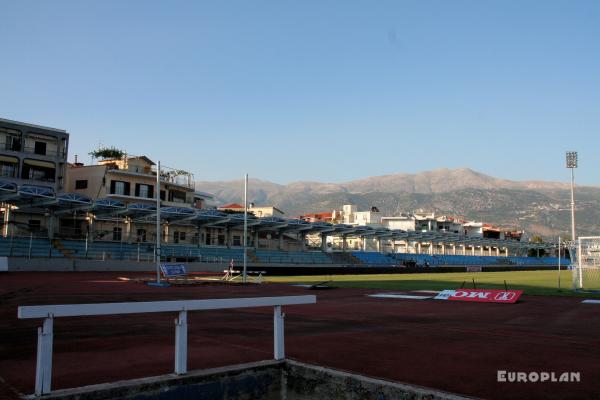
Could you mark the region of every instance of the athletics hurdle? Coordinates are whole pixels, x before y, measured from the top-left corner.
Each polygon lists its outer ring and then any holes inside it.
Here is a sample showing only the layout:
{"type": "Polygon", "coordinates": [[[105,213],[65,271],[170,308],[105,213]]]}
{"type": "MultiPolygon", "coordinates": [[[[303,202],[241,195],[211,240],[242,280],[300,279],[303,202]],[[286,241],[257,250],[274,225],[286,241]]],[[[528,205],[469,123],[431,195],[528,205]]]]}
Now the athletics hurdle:
{"type": "Polygon", "coordinates": [[[289,296],[227,299],[188,300],[153,302],[105,303],[91,304],[25,306],[18,307],[18,319],[44,318],[43,325],[38,331],[38,339],[36,369],[35,395],[39,396],[51,393],[53,330],[54,318],[62,317],[110,315],[123,314],[168,312],[178,312],[178,317],[175,321],[175,374],[180,375],[187,373],[187,311],[223,309],[274,306],[274,360],[281,360],[285,359],[284,332],[284,315],[281,308],[284,305],[311,304],[316,303],[316,296],[312,295],[303,296],[289,296]]]}

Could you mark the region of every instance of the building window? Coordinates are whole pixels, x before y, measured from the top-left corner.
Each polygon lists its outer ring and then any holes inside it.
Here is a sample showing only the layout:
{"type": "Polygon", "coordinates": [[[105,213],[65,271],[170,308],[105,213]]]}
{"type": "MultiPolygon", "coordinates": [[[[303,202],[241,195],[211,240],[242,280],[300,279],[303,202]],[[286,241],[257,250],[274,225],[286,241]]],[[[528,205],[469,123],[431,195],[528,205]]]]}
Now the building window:
{"type": "Polygon", "coordinates": [[[29,220],[28,223],[28,227],[31,232],[35,232],[40,231],[41,227],[41,220],[29,220]]]}
{"type": "Polygon", "coordinates": [[[21,140],[19,137],[13,136],[6,136],[5,148],[6,150],[15,151],[21,151],[21,140]]]}
{"type": "Polygon", "coordinates": [[[55,181],[55,171],[54,169],[39,167],[32,167],[24,163],[22,178],[25,179],[53,182],[55,181]]]}
{"type": "Polygon", "coordinates": [[[75,189],[87,189],[88,185],[88,180],[76,180],[75,185],[75,189]]]}
{"type": "Polygon", "coordinates": [[[172,202],[181,203],[185,203],[186,201],[186,194],[187,193],[179,191],[171,190],[169,192],[169,201],[172,202]]]}
{"type": "Polygon", "coordinates": [[[184,242],[186,238],[186,232],[176,231],[174,233],[174,243],[177,243],[184,242]]]}
{"type": "Polygon", "coordinates": [[[233,246],[240,246],[242,245],[241,240],[241,236],[239,236],[235,235],[234,237],[233,235],[233,246]]]}
{"type": "Polygon", "coordinates": [[[36,180],[45,180],[46,175],[45,172],[45,171],[31,168],[29,171],[29,179],[36,180]]]}
{"type": "Polygon", "coordinates": [[[16,164],[14,164],[6,162],[0,162],[0,176],[5,177],[13,178],[16,177],[16,164]]]}
{"type": "Polygon", "coordinates": [[[122,237],[122,228],[120,227],[114,227],[113,229],[112,240],[115,241],[121,241],[122,237]]]}
{"type": "Polygon", "coordinates": [[[117,181],[113,181],[115,180],[111,181],[111,188],[110,193],[112,194],[129,196],[130,194],[130,184],[129,182],[117,181]]]}
{"type": "Polygon", "coordinates": [[[11,151],[21,151],[21,146],[22,142],[21,139],[22,133],[17,130],[5,128],[0,128],[0,135],[4,136],[5,139],[4,144],[4,149],[11,151]]]}
{"type": "Polygon", "coordinates": [[[153,187],[152,185],[140,184],[136,184],[135,193],[136,197],[149,198],[153,198],[154,196],[153,191],[153,187]]]}
{"type": "Polygon", "coordinates": [[[137,232],[137,242],[146,242],[147,240],[147,233],[145,229],[138,229],[137,232]]]}
{"type": "Polygon", "coordinates": [[[48,143],[44,142],[35,141],[34,149],[34,153],[40,155],[46,155],[47,153],[47,144],[48,143]]]}

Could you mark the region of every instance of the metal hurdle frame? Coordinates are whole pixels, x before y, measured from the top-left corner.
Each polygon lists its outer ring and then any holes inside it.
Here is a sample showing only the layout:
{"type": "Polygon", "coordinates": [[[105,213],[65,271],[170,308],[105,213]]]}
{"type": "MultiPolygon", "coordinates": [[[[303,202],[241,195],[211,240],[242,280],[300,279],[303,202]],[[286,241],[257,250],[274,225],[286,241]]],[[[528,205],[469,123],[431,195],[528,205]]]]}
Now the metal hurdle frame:
{"type": "Polygon", "coordinates": [[[110,315],[141,313],[172,312],[178,312],[178,317],[175,321],[175,362],[174,371],[176,375],[187,374],[187,312],[191,311],[274,306],[274,360],[281,360],[285,359],[284,328],[284,315],[281,310],[283,305],[311,304],[316,303],[316,296],[312,295],[303,296],[290,296],[247,298],[194,300],[151,302],[108,303],[61,305],[22,306],[18,307],[18,319],[44,318],[42,326],[38,330],[35,395],[39,396],[51,393],[52,362],[53,346],[53,330],[54,318],[62,317],[110,315]]]}

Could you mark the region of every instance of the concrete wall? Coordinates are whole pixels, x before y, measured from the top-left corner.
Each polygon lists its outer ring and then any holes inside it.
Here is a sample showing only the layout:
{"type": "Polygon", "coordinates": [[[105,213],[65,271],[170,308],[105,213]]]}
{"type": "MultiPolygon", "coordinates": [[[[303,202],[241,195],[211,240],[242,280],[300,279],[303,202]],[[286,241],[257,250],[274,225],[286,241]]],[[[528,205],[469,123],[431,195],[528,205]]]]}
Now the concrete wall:
{"type": "Polygon", "coordinates": [[[322,367],[288,360],[284,365],[285,372],[281,386],[286,392],[294,394],[289,398],[310,399],[344,400],[365,399],[381,399],[442,400],[457,400],[466,398],[461,396],[428,388],[370,378],[361,375],[344,372],[322,367]]]}
{"type": "MultiPolygon", "coordinates": [[[[300,264],[254,263],[248,262],[247,267],[249,271],[265,271],[268,276],[309,275],[342,274],[422,273],[466,272],[467,267],[463,265],[426,268],[416,267],[403,267],[382,265],[372,266],[367,266],[343,264],[300,264]]],[[[8,271],[14,272],[21,271],[109,271],[154,272],[156,267],[153,262],[139,262],[123,260],[70,260],[66,258],[41,258],[7,257],[8,271]]],[[[214,272],[220,274],[229,267],[228,262],[220,263],[211,263],[189,262],[184,264],[189,272],[214,272]]],[[[505,271],[555,270],[556,266],[514,266],[498,265],[496,266],[484,266],[482,272],[505,271]]],[[[235,270],[242,270],[242,265],[236,265],[235,270]]]]}
{"type": "MultiPolygon", "coordinates": [[[[21,257],[8,257],[8,271],[134,271],[155,271],[155,263],[150,263],[120,260],[109,260],[105,261],[95,260],[70,260],[66,258],[34,258],[30,259],[21,257]]],[[[203,271],[216,272],[221,272],[228,267],[228,263],[184,263],[189,272],[199,272],[203,271]]]]}
{"type": "Polygon", "coordinates": [[[56,271],[61,272],[74,270],[73,261],[66,259],[35,258],[30,259],[22,257],[8,257],[8,271],[56,271]]]}
{"type": "Polygon", "coordinates": [[[112,399],[139,400],[172,400],[185,398],[199,400],[291,399],[304,400],[402,399],[421,400],[461,400],[466,398],[450,393],[428,388],[381,380],[288,360],[284,362],[265,361],[205,370],[191,371],[184,376],[166,375],[105,384],[94,385],[81,388],[58,390],[43,398],[55,400],[89,400],[112,399]]]}
{"type": "Polygon", "coordinates": [[[89,197],[93,199],[105,197],[106,193],[102,180],[106,171],[106,167],[102,165],[92,165],[90,166],[83,166],[77,167],[69,166],[67,169],[66,192],[78,193],[89,197]],[[88,180],[87,189],[75,189],[75,182],[78,180],[88,180]]]}

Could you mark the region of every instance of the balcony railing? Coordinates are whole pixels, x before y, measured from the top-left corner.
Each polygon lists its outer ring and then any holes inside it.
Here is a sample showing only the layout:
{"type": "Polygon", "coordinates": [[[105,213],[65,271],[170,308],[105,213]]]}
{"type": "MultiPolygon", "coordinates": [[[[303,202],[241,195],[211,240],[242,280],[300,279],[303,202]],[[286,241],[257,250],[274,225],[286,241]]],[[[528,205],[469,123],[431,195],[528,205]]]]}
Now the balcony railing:
{"type": "Polygon", "coordinates": [[[18,141],[6,141],[1,145],[4,150],[20,152],[18,151],[21,151],[22,144],[18,141]]]}
{"type": "Polygon", "coordinates": [[[43,151],[36,151],[35,147],[33,146],[24,146],[23,150],[25,153],[34,154],[42,156],[50,157],[57,158],[55,157],[65,158],[66,154],[64,150],[51,150],[47,149],[42,152],[43,151]]]}

